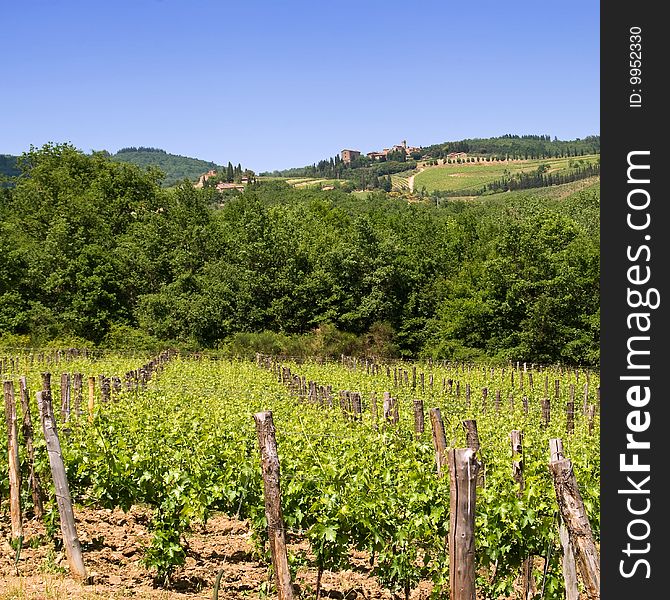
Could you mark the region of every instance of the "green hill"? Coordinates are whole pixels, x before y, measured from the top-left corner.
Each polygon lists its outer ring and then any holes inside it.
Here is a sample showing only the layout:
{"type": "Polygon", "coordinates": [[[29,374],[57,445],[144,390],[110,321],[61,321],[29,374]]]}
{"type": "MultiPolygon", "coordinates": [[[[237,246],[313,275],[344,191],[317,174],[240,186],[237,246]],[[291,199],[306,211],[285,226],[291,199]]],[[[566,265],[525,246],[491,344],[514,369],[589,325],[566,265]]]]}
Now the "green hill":
{"type": "Polygon", "coordinates": [[[20,170],[17,166],[17,161],[18,157],[16,156],[4,154],[0,154],[0,177],[4,176],[9,177],[16,176],[20,174],[20,170]]]}
{"type": "Polygon", "coordinates": [[[110,157],[112,161],[130,163],[145,169],[150,166],[159,168],[166,175],[161,184],[165,187],[169,187],[186,178],[195,182],[200,175],[210,170],[220,170],[222,167],[213,162],[169,153],[162,149],[142,147],[129,147],[120,150],[110,157]]]}

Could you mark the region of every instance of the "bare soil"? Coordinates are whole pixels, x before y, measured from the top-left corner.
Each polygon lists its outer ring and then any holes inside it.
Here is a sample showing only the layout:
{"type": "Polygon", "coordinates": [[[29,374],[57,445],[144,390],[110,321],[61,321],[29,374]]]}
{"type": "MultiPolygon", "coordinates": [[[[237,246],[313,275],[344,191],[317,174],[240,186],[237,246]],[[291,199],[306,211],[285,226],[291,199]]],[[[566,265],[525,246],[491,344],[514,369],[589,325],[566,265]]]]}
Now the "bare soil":
{"type": "MultiPolygon", "coordinates": [[[[33,519],[24,523],[24,543],[17,563],[16,552],[8,542],[10,531],[8,514],[0,514],[0,600],[92,600],[133,598],[139,600],[191,600],[212,598],[217,575],[222,571],[218,600],[234,600],[264,598],[267,589],[271,597],[277,596],[268,590],[268,568],[255,556],[248,523],[221,515],[212,516],[207,523],[194,529],[187,537],[187,556],[185,565],[176,571],[169,586],[154,586],[153,572],[142,565],[143,550],[150,542],[151,536],[147,527],[150,516],[149,510],[135,506],[129,511],[77,507],[75,511],[77,526],[89,578],[89,582],[78,581],[70,576],[64,551],[56,551],[53,542],[46,537],[44,525],[33,519]]],[[[362,553],[352,555],[352,569],[335,573],[325,571],[322,577],[322,597],[341,600],[392,599],[393,595],[380,587],[371,573],[368,557],[362,553]]],[[[295,580],[297,596],[304,598],[315,598],[316,567],[300,567],[295,580]]],[[[307,544],[299,539],[289,539],[289,550],[310,557],[307,544]]],[[[412,592],[412,600],[426,599],[432,586],[426,581],[412,592]]]]}

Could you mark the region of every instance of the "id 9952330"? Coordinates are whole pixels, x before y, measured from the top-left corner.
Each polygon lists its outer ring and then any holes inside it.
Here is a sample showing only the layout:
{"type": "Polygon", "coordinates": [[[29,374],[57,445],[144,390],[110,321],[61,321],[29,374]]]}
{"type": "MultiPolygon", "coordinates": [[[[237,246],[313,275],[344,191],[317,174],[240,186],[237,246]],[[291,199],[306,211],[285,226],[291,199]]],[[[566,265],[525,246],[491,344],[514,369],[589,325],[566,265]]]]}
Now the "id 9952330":
{"type": "Polygon", "coordinates": [[[631,92],[629,95],[629,108],[641,108],[642,102],[642,27],[634,26],[629,28],[629,84],[631,87],[631,92]]]}

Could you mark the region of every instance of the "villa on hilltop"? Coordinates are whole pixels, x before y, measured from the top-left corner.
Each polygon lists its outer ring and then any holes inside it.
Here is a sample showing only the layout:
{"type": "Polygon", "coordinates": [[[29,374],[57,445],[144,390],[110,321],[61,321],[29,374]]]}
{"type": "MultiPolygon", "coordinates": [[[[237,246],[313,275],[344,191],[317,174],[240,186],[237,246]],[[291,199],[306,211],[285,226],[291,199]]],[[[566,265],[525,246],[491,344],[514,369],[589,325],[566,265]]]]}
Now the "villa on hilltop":
{"type": "MultiPolygon", "coordinates": [[[[380,151],[372,151],[367,153],[366,156],[370,159],[378,161],[383,161],[387,160],[389,154],[395,152],[403,152],[408,157],[417,152],[421,152],[422,147],[408,146],[406,140],[402,140],[401,144],[397,144],[389,148],[385,148],[380,151]]],[[[348,149],[341,150],[341,156],[342,160],[345,164],[349,164],[361,155],[360,151],[348,149]]]]}

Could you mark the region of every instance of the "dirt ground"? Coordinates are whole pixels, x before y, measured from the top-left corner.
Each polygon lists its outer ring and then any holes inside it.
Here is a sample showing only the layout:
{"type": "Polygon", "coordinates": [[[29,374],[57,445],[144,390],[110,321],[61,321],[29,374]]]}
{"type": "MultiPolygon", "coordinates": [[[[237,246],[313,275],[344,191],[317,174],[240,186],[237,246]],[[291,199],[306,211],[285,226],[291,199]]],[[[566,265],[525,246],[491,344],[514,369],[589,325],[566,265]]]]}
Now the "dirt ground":
{"type": "MultiPolygon", "coordinates": [[[[92,600],[133,598],[139,600],[196,600],[213,598],[213,590],[218,573],[223,570],[218,596],[219,600],[264,599],[268,574],[267,567],[253,556],[250,531],[246,523],[223,516],[213,516],[206,525],[189,533],[186,564],[177,570],[170,587],[154,587],[152,573],[141,564],[143,547],[150,543],[150,535],[147,529],[150,513],[136,506],[126,513],[120,510],[78,508],[74,511],[89,579],[85,584],[70,577],[65,552],[56,552],[52,542],[44,540],[44,526],[33,519],[24,523],[24,544],[17,564],[16,553],[8,542],[10,530],[8,514],[0,514],[0,600],[92,600]]],[[[365,554],[354,554],[351,569],[337,573],[325,572],[322,578],[322,597],[342,600],[391,599],[393,595],[380,587],[371,575],[369,563],[365,554]]],[[[300,567],[295,582],[298,597],[315,598],[316,569],[300,567]]],[[[412,600],[421,600],[429,597],[431,586],[427,581],[412,592],[412,600]]],[[[289,549],[298,552],[308,550],[306,542],[289,539],[289,549]]]]}

